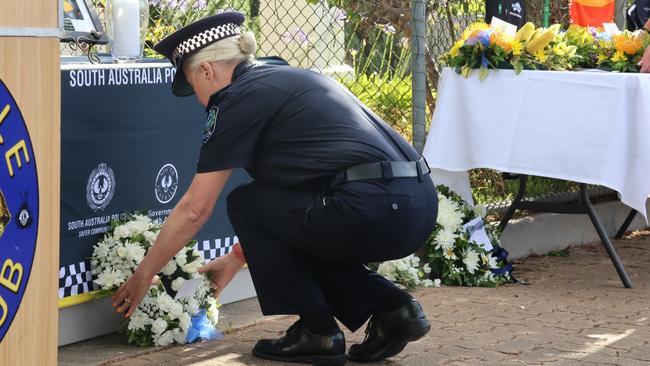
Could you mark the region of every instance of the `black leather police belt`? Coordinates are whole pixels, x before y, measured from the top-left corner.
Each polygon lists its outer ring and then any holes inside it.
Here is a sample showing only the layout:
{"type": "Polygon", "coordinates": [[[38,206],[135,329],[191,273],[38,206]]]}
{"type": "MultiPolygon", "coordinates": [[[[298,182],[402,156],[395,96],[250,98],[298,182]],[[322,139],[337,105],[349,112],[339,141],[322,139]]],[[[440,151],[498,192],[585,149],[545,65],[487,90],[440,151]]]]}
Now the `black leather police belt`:
{"type": "Polygon", "coordinates": [[[336,175],[333,181],[335,184],[350,181],[378,179],[389,180],[400,178],[416,177],[420,179],[430,173],[430,169],[424,157],[420,157],[419,161],[404,161],[396,162],[386,161],[369,163],[357,165],[348,168],[342,172],[336,175]]]}

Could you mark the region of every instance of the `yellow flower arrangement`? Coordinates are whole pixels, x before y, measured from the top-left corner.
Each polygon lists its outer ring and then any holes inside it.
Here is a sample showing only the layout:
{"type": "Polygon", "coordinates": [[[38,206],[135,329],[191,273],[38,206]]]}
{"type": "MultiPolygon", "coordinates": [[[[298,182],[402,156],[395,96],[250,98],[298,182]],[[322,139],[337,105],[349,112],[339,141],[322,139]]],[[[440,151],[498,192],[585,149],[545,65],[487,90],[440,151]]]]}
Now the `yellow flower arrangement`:
{"type": "Polygon", "coordinates": [[[626,30],[611,37],[611,40],[604,39],[597,43],[598,52],[597,59],[597,63],[598,67],[603,69],[624,72],[639,72],[638,62],[640,61],[644,51],[650,42],[650,39],[645,32],[631,32],[626,30]]]}

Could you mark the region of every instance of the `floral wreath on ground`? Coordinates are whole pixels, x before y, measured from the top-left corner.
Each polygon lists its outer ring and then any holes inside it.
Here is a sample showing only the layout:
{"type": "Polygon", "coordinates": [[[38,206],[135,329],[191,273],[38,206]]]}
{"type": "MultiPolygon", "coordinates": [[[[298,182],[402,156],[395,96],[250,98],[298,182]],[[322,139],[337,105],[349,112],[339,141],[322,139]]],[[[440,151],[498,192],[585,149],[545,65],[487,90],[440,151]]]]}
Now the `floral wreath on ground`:
{"type": "Polygon", "coordinates": [[[445,285],[493,287],[512,281],[511,272],[513,267],[507,260],[508,252],[500,246],[497,229],[491,225],[482,225],[487,211],[483,205],[472,206],[444,185],[438,185],[438,216],[436,226],[425,246],[423,260],[414,255],[397,260],[380,263],[377,272],[402,288],[411,290],[420,285],[426,287],[445,285]]]}
{"type": "MultiPolygon", "coordinates": [[[[122,330],[128,338],[128,342],[143,346],[164,346],[172,343],[183,344],[199,339],[214,339],[220,334],[216,328],[218,321],[219,305],[213,295],[214,291],[207,276],[198,272],[198,268],[203,264],[202,257],[195,248],[196,241],[190,241],[161,271],[145,296],[122,330]],[[176,299],[176,294],[186,280],[199,279],[200,283],[192,296],[176,299]]],[[[163,224],[152,221],[147,215],[129,215],[125,221],[111,221],[111,229],[95,247],[90,259],[95,283],[102,293],[111,293],[118,289],[133,273],[155,241],[163,224]]]]}

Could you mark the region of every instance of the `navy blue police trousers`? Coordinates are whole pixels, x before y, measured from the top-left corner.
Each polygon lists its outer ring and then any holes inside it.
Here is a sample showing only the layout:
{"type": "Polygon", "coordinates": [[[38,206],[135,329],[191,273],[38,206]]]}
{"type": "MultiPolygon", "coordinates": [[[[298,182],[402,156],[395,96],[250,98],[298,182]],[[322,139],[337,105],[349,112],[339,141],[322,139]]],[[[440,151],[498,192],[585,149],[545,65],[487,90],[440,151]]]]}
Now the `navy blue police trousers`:
{"type": "Polygon", "coordinates": [[[433,183],[428,175],[421,178],[405,178],[351,181],[325,188],[302,189],[277,187],[255,181],[235,188],[227,198],[228,215],[245,255],[263,314],[267,315],[288,314],[307,314],[328,310],[351,331],[358,330],[370,316],[370,309],[381,302],[388,290],[394,290],[393,284],[365,266],[368,263],[402,258],[414,252],[424,244],[435,227],[437,212],[437,194],[433,183]]]}

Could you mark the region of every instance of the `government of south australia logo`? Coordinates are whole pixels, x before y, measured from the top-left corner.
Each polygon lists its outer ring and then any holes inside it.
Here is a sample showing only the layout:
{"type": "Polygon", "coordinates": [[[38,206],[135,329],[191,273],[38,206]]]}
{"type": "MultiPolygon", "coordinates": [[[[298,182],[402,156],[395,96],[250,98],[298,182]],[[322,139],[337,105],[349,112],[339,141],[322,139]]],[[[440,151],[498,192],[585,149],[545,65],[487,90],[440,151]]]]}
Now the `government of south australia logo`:
{"type": "Polygon", "coordinates": [[[16,102],[3,82],[0,79],[0,153],[3,158],[0,162],[0,343],[10,328],[22,301],[29,280],[36,248],[39,218],[39,192],[35,156],[31,140],[25,122],[16,102]]]}
{"type": "Polygon", "coordinates": [[[95,211],[103,209],[109,204],[113,196],[115,188],[115,177],[112,169],[106,163],[100,163],[97,168],[92,171],[89,177],[86,189],[86,194],[87,202],[90,208],[95,211]]]}
{"type": "Polygon", "coordinates": [[[159,171],[156,178],[155,187],[155,195],[158,201],[164,204],[170,202],[174,197],[178,187],[178,174],[176,169],[174,165],[170,164],[165,164],[159,171]]]}

